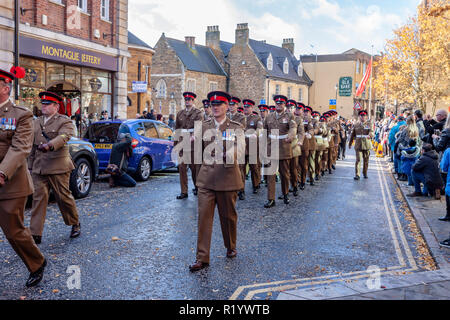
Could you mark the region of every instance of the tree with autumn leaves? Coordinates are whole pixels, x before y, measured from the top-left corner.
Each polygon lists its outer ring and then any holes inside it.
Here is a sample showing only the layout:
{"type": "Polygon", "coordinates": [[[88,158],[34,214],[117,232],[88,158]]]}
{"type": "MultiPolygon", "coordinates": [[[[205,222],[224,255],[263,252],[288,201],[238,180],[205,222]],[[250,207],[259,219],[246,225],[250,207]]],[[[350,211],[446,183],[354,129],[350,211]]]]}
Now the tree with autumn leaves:
{"type": "Polygon", "coordinates": [[[394,30],[394,37],[386,41],[385,51],[376,61],[374,65],[376,72],[376,76],[374,80],[374,88],[378,97],[384,97],[387,103],[392,104],[396,101],[401,107],[406,105],[418,107],[425,111],[427,105],[431,105],[433,116],[436,110],[437,101],[445,101],[450,103],[450,6],[447,1],[434,1],[431,6],[419,6],[417,15],[409,20],[406,24],[394,30]]]}

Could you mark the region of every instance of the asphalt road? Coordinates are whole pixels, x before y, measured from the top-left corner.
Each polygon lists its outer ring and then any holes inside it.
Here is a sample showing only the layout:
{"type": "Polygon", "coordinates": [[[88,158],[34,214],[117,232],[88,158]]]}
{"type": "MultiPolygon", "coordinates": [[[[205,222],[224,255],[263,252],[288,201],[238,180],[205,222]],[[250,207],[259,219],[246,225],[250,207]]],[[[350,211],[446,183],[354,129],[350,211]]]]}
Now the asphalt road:
{"type": "MultiPolygon", "coordinates": [[[[267,188],[263,187],[258,195],[252,195],[251,182],[247,180],[247,200],[238,202],[238,256],[234,259],[226,258],[217,214],[214,223],[210,267],[197,273],[190,273],[187,266],[195,260],[197,221],[197,198],[190,193],[189,198],[184,200],[174,199],[179,192],[178,174],[174,171],[154,174],[148,182],[139,183],[135,189],[109,188],[106,181],[96,182],[89,197],[77,201],[82,229],[81,238],[69,240],[70,227],[65,226],[56,205],[50,203],[41,248],[49,263],[42,284],[28,290],[24,285],[29,273],[0,233],[0,299],[113,299],[275,299],[281,290],[291,289],[313,279],[328,281],[338,278],[351,278],[365,273],[369,266],[378,266],[382,272],[414,272],[422,269],[415,243],[415,235],[409,230],[402,204],[391,176],[386,170],[385,163],[371,158],[368,180],[353,181],[354,152],[350,151],[345,161],[338,161],[337,170],[331,175],[327,174],[313,187],[308,186],[296,198],[291,195],[291,205],[285,205],[279,200],[275,208],[263,209],[267,188]],[[68,289],[67,282],[72,273],[67,273],[68,266],[76,266],[80,269],[81,289],[68,289]]],[[[29,222],[29,211],[26,212],[26,226],[29,222]]]]}

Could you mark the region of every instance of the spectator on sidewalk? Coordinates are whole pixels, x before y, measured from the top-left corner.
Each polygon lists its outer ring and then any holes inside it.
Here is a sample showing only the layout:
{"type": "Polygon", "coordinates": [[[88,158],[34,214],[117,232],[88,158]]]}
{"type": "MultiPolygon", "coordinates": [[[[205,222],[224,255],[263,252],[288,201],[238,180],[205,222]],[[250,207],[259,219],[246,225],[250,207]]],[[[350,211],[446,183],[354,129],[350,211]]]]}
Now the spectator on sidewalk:
{"type": "Polygon", "coordinates": [[[136,187],[136,181],[130,176],[126,173],[128,168],[128,162],[133,152],[131,135],[127,133],[120,133],[119,136],[118,141],[113,145],[108,166],[106,172],[111,174],[110,181],[110,187],[120,186],[127,187],[136,187]]]}
{"type": "Polygon", "coordinates": [[[439,169],[438,154],[433,148],[431,144],[425,143],[422,149],[422,154],[412,167],[412,176],[415,188],[415,191],[407,196],[411,197],[424,196],[428,196],[429,192],[435,195],[436,199],[440,199],[440,191],[443,186],[443,182],[440,173],[439,169]],[[425,185],[424,186],[423,193],[421,188],[421,184],[425,185]]]}
{"type": "Polygon", "coordinates": [[[398,167],[398,158],[396,162],[395,157],[395,148],[396,134],[398,133],[399,129],[402,125],[406,125],[405,119],[401,116],[399,116],[397,120],[398,120],[397,124],[394,125],[391,129],[389,133],[389,143],[391,147],[391,150],[394,155],[393,157],[394,163],[394,167],[395,173],[399,174],[398,167]]]}
{"type": "Polygon", "coordinates": [[[417,143],[415,139],[410,139],[409,142],[408,148],[402,149],[401,154],[402,172],[407,175],[408,185],[410,186],[414,186],[411,173],[412,167],[417,160],[419,159],[420,155],[420,148],[417,147],[417,143]]]}
{"type": "Polygon", "coordinates": [[[424,124],[423,119],[423,114],[421,110],[419,109],[418,111],[417,109],[414,113],[416,124],[419,130],[419,135],[420,139],[423,139],[426,133],[424,124]]]}
{"type": "Polygon", "coordinates": [[[169,117],[168,122],[168,126],[173,130],[175,130],[175,119],[174,114],[170,114],[169,117]]]}
{"type": "Polygon", "coordinates": [[[448,115],[447,111],[443,109],[441,109],[436,112],[436,117],[435,115],[436,120],[432,119],[430,115],[427,115],[427,119],[425,121],[424,119],[424,124],[426,132],[426,134],[424,138],[424,141],[428,143],[433,144],[433,140],[432,135],[436,133],[437,131],[435,130],[442,132],[448,115]]]}
{"type": "MultiPolygon", "coordinates": [[[[446,201],[446,215],[440,218],[439,219],[439,220],[444,221],[450,221],[450,176],[447,174],[445,193],[446,201]]],[[[448,173],[448,172],[450,165],[450,149],[446,149],[442,158],[440,165],[440,167],[443,172],[448,173]]]]}
{"type": "Polygon", "coordinates": [[[422,141],[419,136],[419,130],[416,124],[414,116],[407,116],[406,123],[406,128],[398,133],[398,138],[395,143],[398,143],[397,154],[400,158],[400,165],[399,170],[400,176],[399,181],[408,181],[408,173],[402,170],[403,166],[402,161],[402,150],[410,148],[409,144],[410,140],[415,140],[417,148],[420,150],[422,145],[422,141]]]}
{"type": "Polygon", "coordinates": [[[435,148],[437,152],[445,152],[448,147],[449,149],[450,145],[450,117],[448,117],[443,128],[441,135],[439,135],[433,134],[432,136],[435,148]]]}

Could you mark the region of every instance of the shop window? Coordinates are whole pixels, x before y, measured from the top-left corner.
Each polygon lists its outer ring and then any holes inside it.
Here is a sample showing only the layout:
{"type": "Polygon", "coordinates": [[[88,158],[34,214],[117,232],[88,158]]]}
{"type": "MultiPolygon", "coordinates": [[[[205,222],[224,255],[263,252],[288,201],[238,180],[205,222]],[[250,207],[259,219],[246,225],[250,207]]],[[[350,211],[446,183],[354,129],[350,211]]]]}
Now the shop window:
{"type": "Polygon", "coordinates": [[[101,114],[101,112],[106,110],[110,116],[113,116],[111,112],[111,95],[106,94],[90,93],[82,93],[82,104],[83,110],[90,114],[99,118],[101,114]]]}
{"type": "Polygon", "coordinates": [[[71,83],[73,85],[78,88],[82,87],[81,86],[81,68],[65,66],[65,82],[71,83]]]}
{"type": "Polygon", "coordinates": [[[64,82],[64,65],[51,63],[47,63],[46,72],[47,76],[46,77],[46,87],[50,87],[58,83],[64,82]]]}
{"type": "Polygon", "coordinates": [[[21,65],[24,67],[26,74],[24,78],[20,80],[20,84],[23,85],[38,87],[44,87],[45,83],[45,62],[37,60],[25,58],[21,58],[21,65]]]}
{"type": "Polygon", "coordinates": [[[20,105],[21,105],[28,108],[32,111],[34,106],[38,107],[40,110],[40,100],[39,96],[38,96],[40,92],[45,91],[43,88],[36,88],[32,87],[20,86],[20,93],[19,97],[20,101],[20,105]]]}

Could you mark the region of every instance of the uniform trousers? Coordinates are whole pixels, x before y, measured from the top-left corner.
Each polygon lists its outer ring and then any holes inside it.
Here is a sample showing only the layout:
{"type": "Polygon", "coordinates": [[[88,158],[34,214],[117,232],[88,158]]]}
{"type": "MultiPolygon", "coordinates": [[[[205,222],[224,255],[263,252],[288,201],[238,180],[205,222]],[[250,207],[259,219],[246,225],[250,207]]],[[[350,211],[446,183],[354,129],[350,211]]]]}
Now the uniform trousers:
{"type": "Polygon", "coordinates": [[[301,172],[300,177],[300,182],[301,184],[305,184],[306,182],[306,178],[308,171],[308,162],[310,151],[308,150],[302,150],[302,153],[299,160],[300,168],[301,172]]]}
{"type": "Polygon", "coordinates": [[[323,151],[321,165],[321,171],[325,171],[327,169],[330,150],[330,148],[328,148],[323,151]]]}
{"type": "Polygon", "coordinates": [[[310,180],[314,180],[315,176],[315,158],[316,150],[311,150],[309,154],[308,161],[308,168],[309,178],[310,180]]]}
{"type": "Polygon", "coordinates": [[[236,249],[237,217],[237,212],[235,207],[237,198],[237,191],[217,191],[201,188],[198,189],[198,228],[197,251],[196,257],[198,262],[209,263],[210,259],[210,247],[212,234],[214,214],[216,205],[217,204],[224,245],[227,249],[232,250],[236,249]]]}
{"type": "Polygon", "coordinates": [[[327,166],[325,169],[331,170],[332,169],[333,159],[334,149],[332,146],[328,149],[328,153],[327,166]]]}
{"type": "MultiPolygon", "coordinates": [[[[261,182],[261,164],[258,158],[256,164],[250,164],[250,156],[246,155],[245,159],[246,163],[245,161],[244,172],[248,163],[251,176],[252,185],[254,188],[259,186],[261,182]]],[[[243,179],[244,185],[245,187],[245,174],[243,174],[243,179]]]]}
{"type": "Polygon", "coordinates": [[[299,174],[298,176],[300,156],[297,157],[293,157],[291,160],[290,167],[290,177],[291,185],[294,189],[295,188],[298,186],[299,174]]]}
{"type": "Polygon", "coordinates": [[[368,171],[369,160],[370,156],[370,150],[355,150],[356,152],[355,174],[355,175],[360,176],[360,171],[361,161],[361,157],[363,161],[363,174],[366,175],[367,175],[368,171]]]}
{"type": "Polygon", "coordinates": [[[187,194],[188,192],[188,178],[187,174],[188,166],[191,171],[193,183],[196,188],[196,181],[197,175],[200,169],[201,165],[193,164],[187,164],[181,163],[178,165],[179,171],[180,181],[181,193],[187,194]]]}
{"type": "Polygon", "coordinates": [[[32,235],[42,236],[48,203],[50,186],[52,188],[57,203],[63,218],[65,224],[69,226],[78,225],[79,221],[78,214],[75,201],[69,188],[69,181],[71,172],[67,172],[67,173],[48,175],[33,174],[33,182],[35,191],[33,195],[33,200],[30,224],[30,228],[32,235]]]}
{"type": "Polygon", "coordinates": [[[30,273],[38,270],[42,265],[44,261],[44,257],[34,242],[29,229],[24,226],[24,213],[27,197],[21,197],[19,198],[4,200],[0,200],[0,226],[10,244],[17,254],[22,260],[30,273]]]}
{"type": "Polygon", "coordinates": [[[315,175],[318,176],[319,176],[321,171],[322,165],[322,161],[323,151],[316,150],[315,153],[315,175]]]}
{"type": "MultiPolygon", "coordinates": [[[[279,160],[279,164],[278,166],[281,180],[282,194],[286,196],[289,192],[290,174],[290,165],[291,159],[287,159],[283,160],[279,160]]],[[[276,188],[276,175],[269,175],[268,178],[268,200],[275,200],[276,188]]]]}

